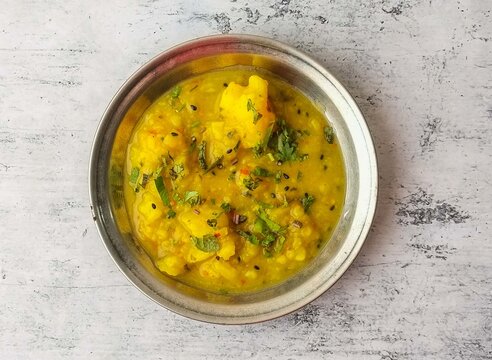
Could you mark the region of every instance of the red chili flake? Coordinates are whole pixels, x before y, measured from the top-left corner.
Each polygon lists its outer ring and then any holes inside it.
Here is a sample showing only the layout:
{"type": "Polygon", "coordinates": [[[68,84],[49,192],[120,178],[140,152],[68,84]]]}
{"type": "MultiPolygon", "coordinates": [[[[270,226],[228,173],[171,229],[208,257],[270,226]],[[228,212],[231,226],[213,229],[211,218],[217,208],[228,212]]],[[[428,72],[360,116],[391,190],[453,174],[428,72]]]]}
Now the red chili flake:
{"type": "Polygon", "coordinates": [[[221,234],[217,232],[217,233],[214,234],[214,237],[219,238],[221,237],[221,234]]]}
{"type": "Polygon", "coordinates": [[[197,209],[194,209],[193,212],[197,215],[201,214],[199,213],[201,212],[197,209]]]}

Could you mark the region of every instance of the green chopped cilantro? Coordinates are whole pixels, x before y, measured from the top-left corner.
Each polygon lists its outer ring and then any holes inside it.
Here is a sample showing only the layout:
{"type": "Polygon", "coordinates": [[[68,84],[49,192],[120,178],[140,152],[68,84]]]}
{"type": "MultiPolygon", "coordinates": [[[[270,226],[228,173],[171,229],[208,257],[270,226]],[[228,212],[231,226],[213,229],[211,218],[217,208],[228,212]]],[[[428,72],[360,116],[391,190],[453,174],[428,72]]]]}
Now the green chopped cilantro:
{"type": "Polygon", "coordinates": [[[253,102],[251,99],[248,99],[247,104],[247,110],[248,112],[251,111],[253,112],[253,123],[255,124],[261,119],[263,115],[257,111],[253,102]]]}
{"type": "Polygon", "coordinates": [[[247,232],[239,230],[236,232],[242,237],[249,241],[251,243],[255,245],[257,245],[259,244],[259,240],[255,235],[250,232],[247,232]]]}
{"type": "Polygon", "coordinates": [[[169,174],[172,180],[176,180],[178,177],[182,177],[184,174],[183,175],[184,169],[184,165],[181,163],[177,163],[169,170],[169,174]]]}
{"type": "Polygon", "coordinates": [[[206,252],[215,252],[219,250],[220,249],[220,245],[217,239],[214,235],[210,234],[208,234],[201,237],[199,237],[191,236],[191,239],[194,245],[200,250],[206,252]]]}
{"type": "Polygon", "coordinates": [[[281,182],[283,172],[282,174],[282,170],[281,172],[280,170],[276,172],[275,177],[275,183],[277,183],[277,184],[281,182]]]}
{"type": "Polygon", "coordinates": [[[301,200],[300,200],[303,207],[305,213],[308,213],[311,207],[315,200],[314,196],[310,194],[306,193],[305,193],[301,200]]]}
{"type": "Polygon", "coordinates": [[[333,144],[335,136],[333,128],[331,126],[327,126],[325,127],[324,128],[324,136],[326,140],[329,144],[333,144]]]}
{"type": "Polygon", "coordinates": [[[258,166],[254,168],[252,172],[253,175],[263,177],[268,177],[273,175],[266,169],[258,166]]]}
{"type": "Polygon", "coordinates": [[[139,174],[139,168],[135,167],[133,167],[131,171],[131,173],[129,179],[130,184],[136,184],[138,180],[139,174]]]}
{"type": "Polygon", "coordinates": [[[206,141],[203,141],[199,144],[198,149],[198,159],[199,165],[201,169],[206,170],[208,169],[208,166],[206,162],[206,141]]]}
{"type": "Polygon", "coordinates": [[[254,178],[250,176],[243,179],[243,185],[248,189],[252,191],[258,188],[259,184],[261,181],[262,180],[258,178],[254,178]]]}
{"type": "Polygon", "coordinates": [[[260,219],[264,221],[268,228],[273,232],[277,233],[283,231],[282,226],[281,226],[275,222],[270,219],[264,209],[260,207],[257,213],[257,215],[260,219]]]}
{"type": "Polygon", "coordinates": [[[225,202],[220,205],[220,206],[223,210],[225,213],[229,213],[231,211],[231,207],[230,203],[225,202]]]}
{"type": "Polygon", "coordinates": [[[161,199],[166,206],[170,206],[170,202],[168,193],[165,187],[165,185],[162,176],[158,176],[154,181],[155,185],[161,199]]]}
{"type": "Polygon", "coordinates": [[[167,218],[170,219],[175,217],[176,216],[176,212],[174,210],[170,209],[169,209],[167,213],[167,218]]]}
{"type": "Polygon", "coordinates": [[[196,191],[186,191],[184,195],[184,202],[188,203],[192,206],[198,205],[201,201],[201,199],[199,193],[196,191]]]}
{"type": "Polygon", "coordinates": [[[171,92],[171,97],[174,99],[178,98],[180,96],[182,89],[182,87],[178,85],[174,87],[171,92]]]}

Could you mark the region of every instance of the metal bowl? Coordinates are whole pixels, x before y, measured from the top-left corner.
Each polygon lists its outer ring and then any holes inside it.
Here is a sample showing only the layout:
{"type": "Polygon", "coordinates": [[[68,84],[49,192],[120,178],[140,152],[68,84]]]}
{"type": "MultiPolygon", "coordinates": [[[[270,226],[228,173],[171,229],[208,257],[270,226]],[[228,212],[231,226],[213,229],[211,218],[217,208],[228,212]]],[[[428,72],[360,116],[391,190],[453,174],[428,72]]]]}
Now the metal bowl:
{"type": "Polygon", "coordinates": [[[109,253],[119,268],[134,285],[150,298],[170,310],[187,317],[212,323],[241,324],[268,320],[291,312],[314,300],[334,284],[348,268],[360,250],[369,230],[375,211],[377,195],[377,167],[374,147],[363,116],[353,99],[340,83],[318,63],[300,51],[274,40],[250,35],[221,35],[201,38],[184,43],[162,53],[150,61],[129,78],[119,90],[106,109],[96,133],[91,154],[89,179],[91,207],[95,223],[109,253]],[[122,180],[121,175],[125,159],[121,154],[126,148],[133,127],[148,105],[165,91],[181,80],[209,71],[234,66],[244,66],[271,72],[299,89],[316,102],[334,127],[342,150],[347,181],[345,204],[338,224],[331,238],[307,267],[285,282],[262,291],[238,295],[220,295],[189,287],[159,272],[133,238],[121,192],[122,180]]]}

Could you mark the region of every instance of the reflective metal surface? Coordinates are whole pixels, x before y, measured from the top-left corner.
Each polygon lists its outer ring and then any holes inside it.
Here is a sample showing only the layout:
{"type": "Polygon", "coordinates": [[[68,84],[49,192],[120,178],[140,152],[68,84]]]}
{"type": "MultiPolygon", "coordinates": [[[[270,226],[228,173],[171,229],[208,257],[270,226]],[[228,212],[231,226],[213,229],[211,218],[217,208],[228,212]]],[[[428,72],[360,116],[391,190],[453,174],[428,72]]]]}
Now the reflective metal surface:
{"type": "Polygon", "coordinates": [[[363,116],[351,96],[335,78],[319,64],[304,54],[286,45],[270,39],[246,35],[218,35],[190,41],[162,53],[138,70],[120,89],[112,100],[103,116],[96,133],[91,154],[89,179],[91,207],[96,225],[108,251],[119,268],[134,285],[156,302],[177,313],[195,319],[214,323],[235,324],[258,322],[274,318],[295,310],[315,299],[336,282],[356,257],[367,235],[374,215],[377,196],[377,167],[374,147],[363,116]],[[124,153],[133,127],[147,107],[161,94],[178,82],[190,76],[231,66],[244,66],[271,72],[298,88],[315,101],[333,125],[342,149],[347,179],[346,199],[341,219],[333,235],[310,265],[298,274],[280,285],[258,292],[239,295],[218,295],[191,288],[164,275],[157,270],[144,252],[133,240],[128,218],[122,198],[122,172],[124,168],[124,153]]]}

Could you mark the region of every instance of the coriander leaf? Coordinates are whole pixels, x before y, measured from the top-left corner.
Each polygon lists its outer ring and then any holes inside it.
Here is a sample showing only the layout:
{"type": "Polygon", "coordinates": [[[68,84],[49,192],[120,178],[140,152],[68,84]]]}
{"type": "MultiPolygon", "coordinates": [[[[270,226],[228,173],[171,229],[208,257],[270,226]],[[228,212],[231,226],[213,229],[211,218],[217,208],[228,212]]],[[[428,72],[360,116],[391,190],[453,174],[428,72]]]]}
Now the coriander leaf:
{"type": "Polygon", "coordinates": [[[295,160],[296,158],[297,143],[292,138],[288,131],[284,130],[279,134],[277,142],[277,151],[278,149],[277,155],[278,159],[284,161],[295,160]]]}
{"type": "Polygon", "coordinates": [[[174,99],[178,98],[182,90],[182,87],[178,85],[174,87],[171,92],[171,97],[174,99]]]}
{"type": "Polygon", "coordinates": [[[220,207],[225,211],[223,212],[229,213],[231,211],[231,207],[229,203],[222,203],[220,207]]]}
{"type": "Polygon", "coordinates": [[[284,236],[280,235],[279,237],[278,235],[276,242],[274,246],[274,250],[277,254],[278,253],[281,251],[286,240],[286,238],[284,236]]]}
{"type": "Polygon", "coordinates": [[[282,231],[282,226],[281,226],[275,222],[270,219],[263,208],[260,207],[257,213],[257,215],[260,219],[264,221],[268,228],[273,232],[277,233],[282,231]]]}
{"type": "Polygon", "coordinates": [[[164,182],[162,176],[158,176],[154,181],[155,185],[161,199],[166,206],[170,206],[170,202],[168,193],[165,187],[164,182]]]}
{"type": "Polygon", "coordinates": [[[258,245],[259,243],[259,239],[253,234],[249,232],[246,232],[239,230],[237,232],[239,235],[247,240],[251,243],[255,245],[258,245]]]}
{"type": "Polygon", "coordinates": [[[177,203],[182,204],[184,203],[184,201],[179,194],[180,193],[175,192],[172,197],[173,197],[173,198],[177,203]]]}
{"type": "Polygon", "coordinates": [[[275,234],[271,233],[267,233],[264,238],[261,242],[261,245],[264,247],[269,247],[275,240],[276,239],[275,234]]]}
{"type": "Polygon", "coordinates": [[[170,209],[167,213],[167,218],[170,219],[175,217],[176,216],[176,212],[174,210],[170,209]]]}
{"type": "Polygon", "coordinates": [[[267,177],[271,176],[272,174],[266,169],[258,166],[253,169],[252,174],[256,176],[267,177]]]}
{"type": "Polygon", "coordinates": [[[273,209],[275,206],[272,204],[267,203],[260,200],[254,199],[255,202],[261,207],[265,209],[273,209]]]}
{"type": "Polygon", "coordinates": [[[177,163],[169,170],[169,174],[172,180],[176,180],[178,177],[182,177],[183,175],[184,169],[184,165],[181,163],[177,163]]]}
{"type": "Polygon", "coordinates": [[[315,200],[314,196],[311,195],[307,193],[305,193],[303,198],[301,198],[301,203],[304,209],[304,212],[307,213],[314,202],[315,200]]]}
{"type": "Polygon", "coordinates": [[[269,142],[272,135],[273,129],[274,124],[271,124],[267,129],[265,133],[265,135],[263,139],[262,140],[262,144],[263,148],[266,148],[269,142]]]}
{"type": "Polygon", "coordinates": [[[251,111],[253,112],[253,123],[255,124],[261,119],[263,115],[257,111],[253,102],[251,99],[248,99],[247,104],[247,110],[248,112],[251,111]]]}
{"type": "Polygon", "coordinates": [[[324,136],[326,140],[329,144],[333,144],[335,135],[334,132],[333,128],[331,126],[328,126],[324,127],[324,136]]]}
{"type": "Polygon", "coordinates": [[[131,171],[130,177],[129,178],[129,182],[132,184],[136,184],[139,176],[139,169],[137,167],[133,167],[131,171]]]}
{"type": "Polygon", "coordinates": [[[247,111],[251,111],[254,107],[253,103],[251,99],[248,99],[247,104],[247,111]]]}
{"type": "MultiPolygon", "coordinates": [[[[269,143],[272,133],[273,129],[273,125],[271,125],[271,126],[267,128],[265,135],[261,142],[257,143],[253,148],[253,153],[257,159],[258,158],[260,157],[264,154],[267,147],[269,143]]],[[[271,153],[267,154],[273,158],[273,156],[271,153]]]]}
{"type": "Polygon", "coordinates": [[[219,250],[220,249],[220,245],[217,239],[214,235],[210,234],[207,234],[200,238],[200,237],[191,236],[191,239],[194,245],[200,250],[206,252],[215,252],[219,250]]]}
{"type": "Polygon", "coordinates": [[[184,202],[186,202],[190,204],[192,206],[198,205],[201,201],[201,199],[199,193],[196,191],[186,191],[184,195],[184,202]]]}
{"type": "Polygon", "coordinates": [[[199,165],[201,169],[206,170],[208,169],[208,166],[206,162],[206,141],[202,141],[199,145],[198,150],[198,159],[199,165]]]}
{"type": "Polygon", "coordinates": [[[255,220],[254,227],[254,231],[263,234],[265,234],[269,231],[267,226],[265,222],[262,219],[258,218],[255,220]]]}
{"type": "Polygon", "coordinates": [[[272,254],[270,250],[266,248],[263,248],[263,255],[267,258],[273,257],[272,256],[272,254]]]}
{"type": "Polygon", "coordinates": [[[264,151],[263,147],[262,147],[261,143],[259,143],[255,145],[252,150],[255,157],[258,158],[262,156],[264,151]]]}
{"type": "Polygon", "coordinates": [[[275,175],[275,183],[277,183],[277,184],[281,182],[282,176],[282,171],[279,170],[275,175]]]}
{"type": "Polygon", "coordinates": [[[261,181],[261,179],[257,178],[253,178],[250,176],[248,177],[243,179],[243,185],[248,189],[252,191],[256,189],[261,181]]]}
{"type": "Polygon", "coordinates": [[[289,127],[285,120],[281,119],[278,119],[275,124],[275,130],[269,140],[268,145],[271,149],[275,151],[274,156],[276,159],[282,161],[281,162],[298,160],[297,147],[298,146],[297,141],[298,134],[295,130],[289,127]]]}

